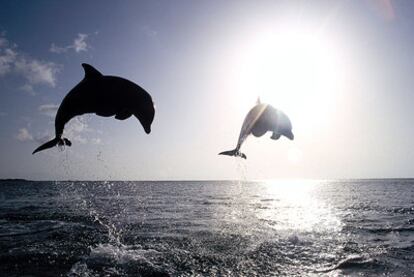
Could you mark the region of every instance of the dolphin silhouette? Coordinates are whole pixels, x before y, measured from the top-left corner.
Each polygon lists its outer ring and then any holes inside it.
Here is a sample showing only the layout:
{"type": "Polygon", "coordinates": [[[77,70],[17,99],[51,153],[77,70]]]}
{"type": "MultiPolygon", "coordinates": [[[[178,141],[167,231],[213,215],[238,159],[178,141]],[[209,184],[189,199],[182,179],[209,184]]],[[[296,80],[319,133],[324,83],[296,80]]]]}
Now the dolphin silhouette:
{"type": "Polygon", "coordinates": [[[94,113],[99,116],[107,117],[114,116],[119,120],[124,120],[133,115],[139,120],[144,129],[148,135],[151,131],[151,125],[153,121],[155,112],[154,105],[151,96],[142,88],[136,84],[124,78],[113,76],[104,76],[90,64],[82,63],[85,73],[83,80],[78,84],[66,95],[58,109],[55,119],[55,138],[47,142],[34,150],[32,154],[59,145],[64,145],[71,146],[71,142],[66,138],[62,138],[64,128],[65,124],[75,117],[81,115],[88,113],[94,113]]]}
{"type": "Polygon", "coordinates": [[[236,148],[232,150],[219,153],[219,155],[226,155],[240,157],[245,159],[247,158],[245,154],[240,152],[240,148],[247,137],[252,134],[256,137],[261,137],[268,131],[273,132],[271,139],[276,140],[282,135],[292,140],[295,138],[292,132],[292,126],[290,120],[287,115],[268,104],[261,103],[259,98],[257,104],[249,111],[244,120],[239,136],[236,148]]]}

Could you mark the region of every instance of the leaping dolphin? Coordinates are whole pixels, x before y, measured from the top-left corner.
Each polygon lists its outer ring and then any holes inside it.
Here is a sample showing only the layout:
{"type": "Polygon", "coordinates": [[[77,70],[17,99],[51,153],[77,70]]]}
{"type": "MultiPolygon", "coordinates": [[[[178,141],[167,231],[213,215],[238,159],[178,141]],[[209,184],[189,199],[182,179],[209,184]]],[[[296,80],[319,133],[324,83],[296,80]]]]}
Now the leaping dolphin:
{"type": "Polygon", "coordinates": [[[64,127],[66,123],[76,116],[82,115],[88,113],[94,113],[99,116],[107,117],[114,116],[119,120],[124,120],[133,115],[139,120],[144,129],[148,135],[151,131],[151,125],[153,121],[155,112],[154,105],[151,96],[142,88],[136,84],[124,78],[113,76],[104,76],[90,64],[82,63],[85,73],[83,80],[72,89],[64,98],[57,112],[55,119],[55,138],[35,149],[32,154],[59,145],[64,145],[71,146],[71,142],[66,138],[62,138],[64,127]]]}
{"type": "Polygon", "coordinates": [[[232,150],[219,153],[219,155],[225,155],[247,158],[245,154],[240,151],[241,146],[247,137],[252,134],[256,137],[261,137],[268,131],[273,132],[271,139],[276,140],[282,135],[292,140],[295,138],[292,132],[292,126],[290,120],[287,115],[268,104],[261,103],[259,98],[257,104],[249,111],[244,120],[240,133],[236,148],[232,150]]]}

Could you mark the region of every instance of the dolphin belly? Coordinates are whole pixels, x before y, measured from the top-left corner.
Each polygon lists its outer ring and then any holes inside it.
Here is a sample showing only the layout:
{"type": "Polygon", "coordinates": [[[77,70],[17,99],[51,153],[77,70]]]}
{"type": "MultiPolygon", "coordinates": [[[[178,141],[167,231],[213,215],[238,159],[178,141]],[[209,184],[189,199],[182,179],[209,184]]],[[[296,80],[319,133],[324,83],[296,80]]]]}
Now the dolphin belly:
{"type": "Polygon", "coordinates": [[[129,111],[125,109],[123,110],[122,110],[116,113],[115,118],[119,120],[124,120],[130,117],[131,115],[132,117],[132,113],[129,111]]]}
{"type": "Polygon", "coordinates": [[[115,115],[116,113],[116,112],[111,110],[99,109],[101,110],[97,110],[95,113],[96,115],[104,117],[110,117],[115,115]]]}
{"type": "Polygon", "coordinates": [[[256,124],[252,130],[252,134],[256,137],[260,137],[264,135],[268,130],[268,128],[266,126],[258,124],[256,124]]]}

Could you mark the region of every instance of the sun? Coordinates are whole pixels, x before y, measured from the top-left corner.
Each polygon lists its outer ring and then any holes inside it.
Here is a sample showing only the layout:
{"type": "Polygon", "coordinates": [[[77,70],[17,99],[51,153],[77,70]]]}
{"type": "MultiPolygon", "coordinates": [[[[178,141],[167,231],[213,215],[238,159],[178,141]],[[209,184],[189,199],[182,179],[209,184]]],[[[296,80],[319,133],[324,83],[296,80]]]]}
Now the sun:
{"type": "Polygon", "coordinates": [[[327,124],[335,110],[338,92],[338,87],[342,82],[342,75],[338,49],[329,37],[316,34],[303,29],[294,28],[282,30],[265,32],[256,35],[249,40],[239,53],[239,64],[236,78],[239,85],[239,92],[244,105],[252,105],[255,98],[260,97],[262,101],[266,102],[287,113],[293,123],[294,129],[306,132],[313,132],[327,124]]]}

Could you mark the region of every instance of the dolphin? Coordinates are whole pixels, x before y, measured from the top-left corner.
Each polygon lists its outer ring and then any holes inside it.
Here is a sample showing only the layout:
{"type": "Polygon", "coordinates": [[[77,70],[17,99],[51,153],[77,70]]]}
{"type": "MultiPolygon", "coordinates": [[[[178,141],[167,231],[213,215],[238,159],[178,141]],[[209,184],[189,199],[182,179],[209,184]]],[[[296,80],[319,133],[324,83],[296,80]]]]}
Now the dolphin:
{"type": "Polygon", "coordinates": [[[252,134],[256,137],[260,137],[270,130],[272,133],[271,139],[276,140],[282,135],[292,140],[295,138],[292,132],[292,125],[290,120],[286,114],[281,111],[276,109],[269,104],[261,103],[259,98],[257,104],[249,111],[244,120],[239,136],[236,148],[232,150],[219,153],[219,155],[226,155],[240,157],[246,159],[246,155],[239,150],[247,137],[252,134]]]}
{"type": "Polygon", "coordinates": [[[81,115],[88,113],[94,113],[99,116],[107,117],[114,116],[119,120],[124,120],[133,115],[139,120],[144,129],[148,135],[151,131],[151,125],[153,121],[155,112],[154,105],[151,96],[142,88],[136,84],[124,78],[113,76],[105,76],[89,64],[81,63],[85,73],[84,78],[66,95],[58,109],[55,119],[55,138],[49,141],[35,149],[32,154],[59,145],[64,145],[71,146],[72,143],[66,138],[62,137],[65,124],[75,117],[81,115]]]}

